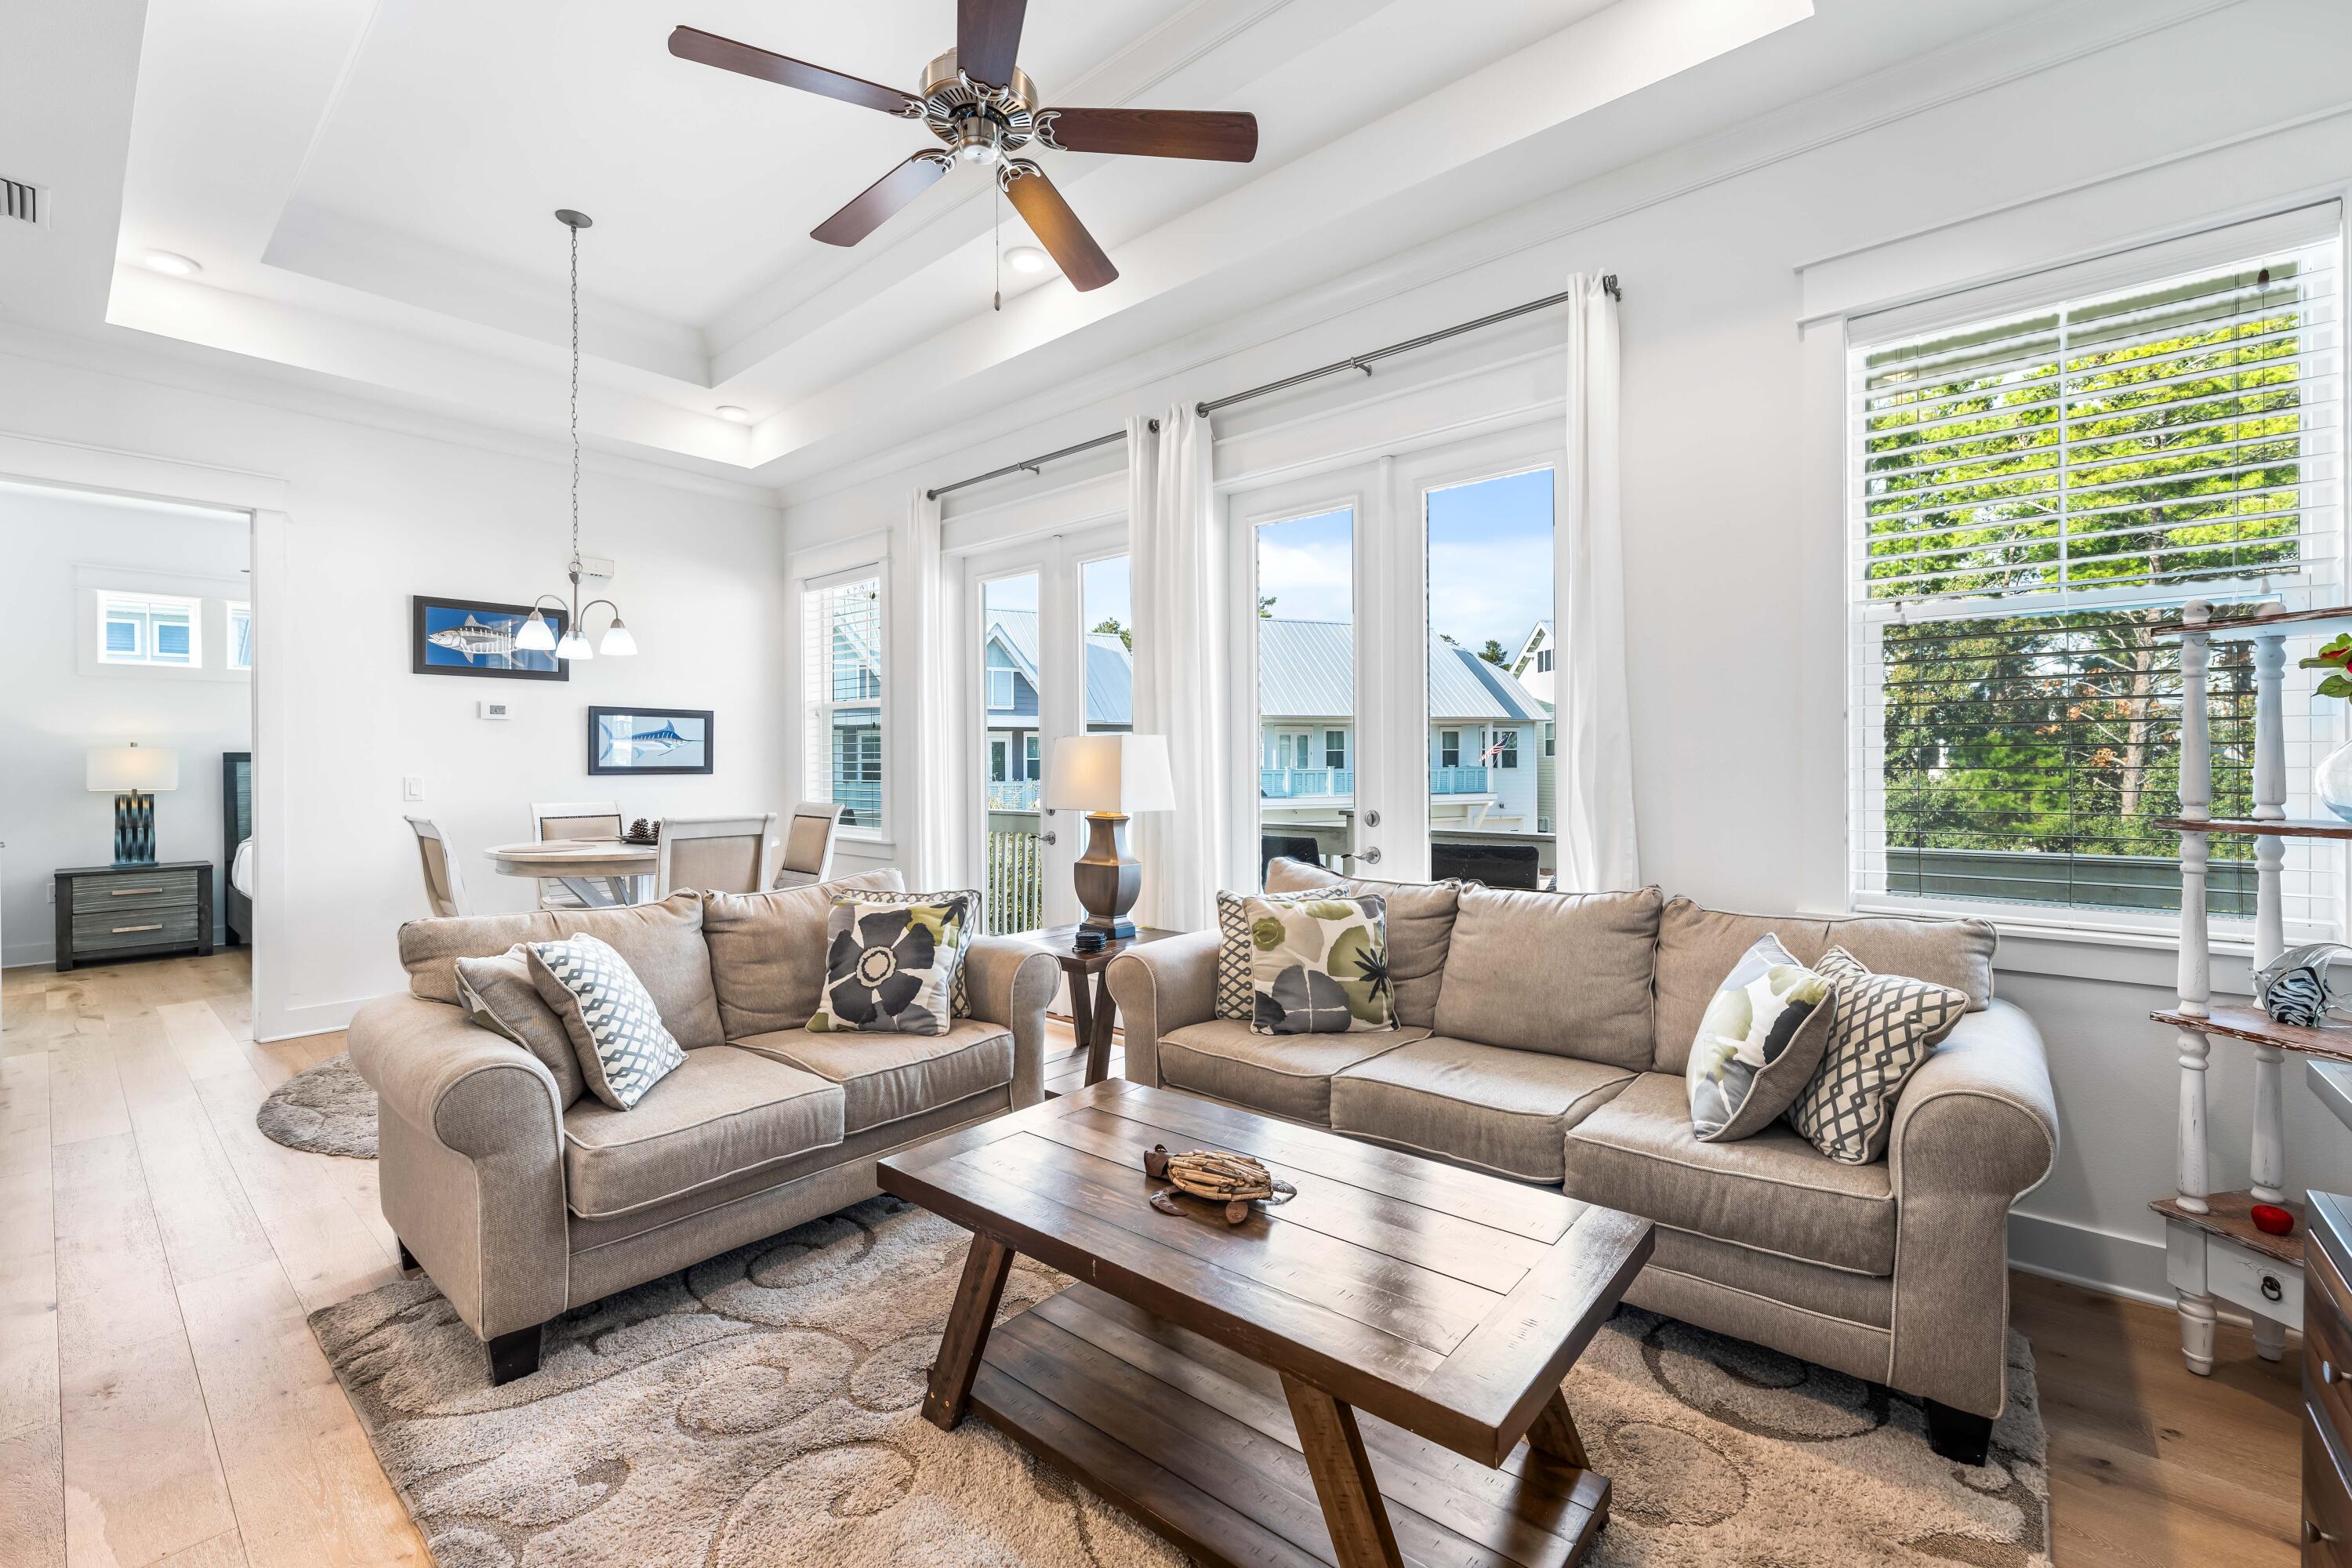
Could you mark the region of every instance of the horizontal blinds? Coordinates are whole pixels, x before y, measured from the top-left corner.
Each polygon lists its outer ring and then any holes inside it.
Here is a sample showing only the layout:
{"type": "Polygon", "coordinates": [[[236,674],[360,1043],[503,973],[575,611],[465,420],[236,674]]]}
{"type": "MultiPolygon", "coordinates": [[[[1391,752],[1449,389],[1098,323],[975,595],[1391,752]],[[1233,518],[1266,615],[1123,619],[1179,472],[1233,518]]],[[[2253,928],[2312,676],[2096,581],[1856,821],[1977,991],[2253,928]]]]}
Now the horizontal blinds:
{"type": "Polygon", "coordinates": [[[802,604],[803,707],[806,717],[804,752],[807,786],[813,797],[841,804],[843,827],[879,830],[882,812],[883,654],[879,572],[843,573],[803,589],[802,604]]]}
{"type": "MultiPolygon", "coordinates": [[[[2177,812],[2182,688],[2179,642],[2152,635],[2190,596],[2214,599],[2225,619],[2261,601],[2300,607],[2336,603],[2340,590],[2338,280],[2332,240],[1851,351],[1853,884],[1857,897],[2156,913],[2179,909],[2178,837],[2152,826],[2177,812]]],[[[2207,695],[2216,816],[2252,812],[2252,645],[2215,644],[2207,695]]],[[[2289,668],[2284,696],[2291,815],[2306,815],[2309,766],[2332,741],[2339,704],[2315,705],[2309,675],[2289,668]]],[[[2305,845],[2292,845],[2285,871],[2286,919],[2305,930],[2333,926],[2334,879],[2305,845]]],[[[2252,915],[2252,841],[2216,839],[2210,907],[2215,915],[2252,915]]]]}

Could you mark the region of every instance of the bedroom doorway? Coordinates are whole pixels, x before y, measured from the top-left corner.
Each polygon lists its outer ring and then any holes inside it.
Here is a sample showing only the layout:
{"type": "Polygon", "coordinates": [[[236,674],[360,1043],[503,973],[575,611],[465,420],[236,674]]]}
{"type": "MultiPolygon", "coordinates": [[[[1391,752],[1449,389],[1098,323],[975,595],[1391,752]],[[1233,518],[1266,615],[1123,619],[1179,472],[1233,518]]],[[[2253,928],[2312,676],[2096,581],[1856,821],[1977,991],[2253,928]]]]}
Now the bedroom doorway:
{"type": "Polygon", "coordinates": [[[101,970],[162,1015],[175,1044],[229,1046],[254,1038],[253,891],[256,614],[253,583],[255,518],[250,510],[60,484],[0,479],[0,545],[12,563],[11,616],[0,619],[0,647],[13,673],[0,690],[0,742],[11,758],[11,786],[0,802],[0,970],[5,970],[5,1028],[89,1035],[106,1023],[87,1014],[101,970]]]}

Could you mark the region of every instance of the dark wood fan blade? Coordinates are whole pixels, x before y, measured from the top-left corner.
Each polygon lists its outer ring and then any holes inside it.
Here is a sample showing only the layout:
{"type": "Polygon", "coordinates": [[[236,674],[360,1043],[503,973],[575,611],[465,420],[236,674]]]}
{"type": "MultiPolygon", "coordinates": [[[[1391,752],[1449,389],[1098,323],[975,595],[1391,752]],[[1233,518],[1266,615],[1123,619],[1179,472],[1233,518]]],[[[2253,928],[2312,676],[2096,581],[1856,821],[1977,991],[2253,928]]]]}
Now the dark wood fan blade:
{"type": "Polygon", "coordinates": [[[1018,160],[1009,164],[1004,194],[1066,277],[1078,291],[1089,291],[1115,280],[1119,273],[1047,176],[1031,161],[1018,160]]]}
{"type": "Polygon", "coordinates": [[[1255,114],[1244,112],[1166,110],[1078,108],[1045,110],[1039,115],[1039,139],[1049,146],[1066,151],[1239,162],[1253,162],[1257,148],[1258,132],[1255,114]]]}
{"type": "Polygon", "coordinates": [[[677,26],[668,38],[668,51],[677,57],[887,112],[901,116],[915,100],[908,93],[688,26],[677,26]]]}
{"type": "Polygon", "coordinates": [[[1025,0],[959,0],[957,63],[960,69],[972,79],[998,87],[1009,86],[1016,58],[1025,14],[1025,0]]]}
{"type": "Polygon", "coordinates": [[[855,246],[948,173],[951,161],[942,150],[919,152],[903,162],[812,231],[813,237],[825,243],[845,247],[855,246]]]}

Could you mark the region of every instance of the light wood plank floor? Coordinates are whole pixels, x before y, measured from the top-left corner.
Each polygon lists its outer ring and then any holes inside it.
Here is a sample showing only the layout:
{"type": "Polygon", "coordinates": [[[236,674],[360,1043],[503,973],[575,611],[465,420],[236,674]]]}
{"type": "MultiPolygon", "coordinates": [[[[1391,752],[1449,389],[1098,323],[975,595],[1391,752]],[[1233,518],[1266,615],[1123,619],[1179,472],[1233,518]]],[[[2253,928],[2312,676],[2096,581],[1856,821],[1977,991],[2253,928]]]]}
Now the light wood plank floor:
{"type": "MultiPolygon", "coordinates": [[[[216,1568],[424,1563],[427,1559],[304,1321],[307,1311],[395,1278],[394,1240],[376,1210],[374,1164],[295,1153],[263,1139],[251,1121],[260,1099],[290,1074],[343,1048],[340,1034],[258,1047],[251,1039],[247,957],[236,952],[79,970],[14,969],[0,977],[0,1563],[9,1568],[216,1568]]],[[[2055,1558],[2065,1568],[2294,1563],[2298,1467],[2295,1365],[2260,1363],[2244,1331],[2222,1329],[2216,1376],[2199,1380],[2181,1368],[2171,1313],[2021,1275],[2014,1277],[2014,1317],[2034,1343],[2051,1443],[2055,1558]]],[[[1078,1065],[1063,1055],[1053,1078],[1067,1088],[1078,1065]]]]}

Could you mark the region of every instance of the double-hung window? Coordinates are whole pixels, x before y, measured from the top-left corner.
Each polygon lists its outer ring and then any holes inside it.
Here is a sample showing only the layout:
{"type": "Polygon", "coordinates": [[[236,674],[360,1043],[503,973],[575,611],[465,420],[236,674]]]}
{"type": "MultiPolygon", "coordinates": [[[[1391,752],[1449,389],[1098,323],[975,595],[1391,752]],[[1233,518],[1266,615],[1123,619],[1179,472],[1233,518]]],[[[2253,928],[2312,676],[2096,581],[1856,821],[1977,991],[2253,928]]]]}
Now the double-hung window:
{"type": "Polygon", "coordinates": [[[878,837],[884,823],[884,693],[882,582],[879,567],[868,566],[804,582],[802,597],[803,696],[807,718],[806,750],[808,784],[814,796],[840,804],[844,831],[878,837]]]}
{"type": "Polygon", "coordinates": [[[98,597],[98,658],[100,663],[188,668],[201,667],[202,601],[194,598],[100,591],[98,597]]]}
{"type": "MultiPolygon", "coordinates": [[[[2155,825],[2179,809],[2179,641],[2158,631],[2199,598],[2221,620],[2262,605],[2315,608],[2342,599],[2339,220],[2333,204],[1848,324],[1851,887],[1859,907],[1979,907],[2016,919],[2076,925],[2160,924],[2180,903],[2177,836],[2155,825]]],[[[2254,705],[2251,643],[2215,643],[2208,692],[2216,816],[2250,815],[2254,705]]],[[[2289,668],[2285,699],[2290,817],[2341,704],[2314,705],[2309,674],[2289,668]]],[[[2285,914],[2291,927],[2332,930],[2339,900],[2302,844],[2289,845],[2285,914]]],[[[2252,914],[2252,839],[2216,837],[2210,908],[2219,917],[2252,914]]]]}

